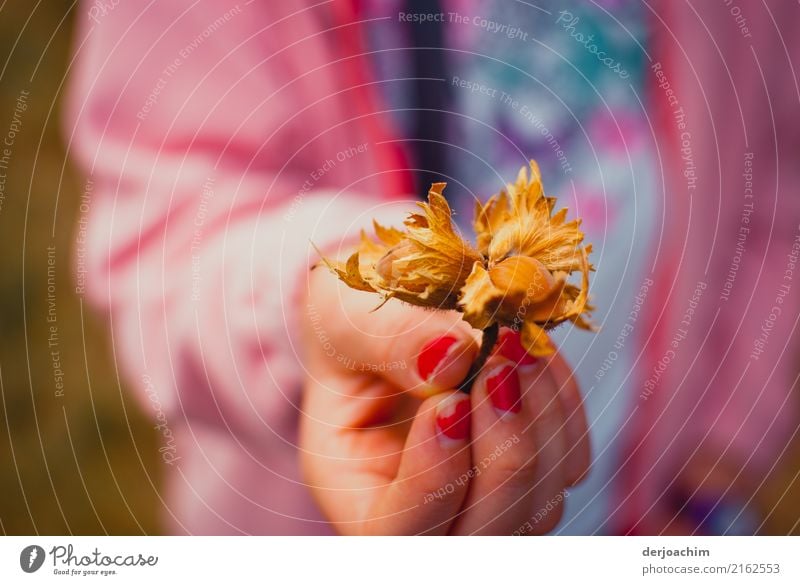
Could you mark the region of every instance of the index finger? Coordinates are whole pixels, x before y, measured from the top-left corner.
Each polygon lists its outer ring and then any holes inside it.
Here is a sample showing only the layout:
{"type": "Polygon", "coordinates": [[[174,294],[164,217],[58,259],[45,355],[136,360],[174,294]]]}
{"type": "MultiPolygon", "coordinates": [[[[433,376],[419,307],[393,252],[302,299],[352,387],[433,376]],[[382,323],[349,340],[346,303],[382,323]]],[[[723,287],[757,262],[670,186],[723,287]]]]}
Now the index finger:
{"type": "Polygon", "coordinates": [[[399,389],[423,397],[457,386],[466,376],[477,353],[477,342],[470,326],[454,312],[430,311],[408,305],[392,299],[375,311],[379,299],[375,295],[350,289],[329,273],[320,270],[313,274],[312,295],[310,299],[315,308],[315,322],[308,325],[312,328],[310,344],[318,354],[324,350],[329,362],[354,372],[371,373],[386,380],[399,389]],[[320,333],[324,334],[324,347],[319,343],[320,333]]]}

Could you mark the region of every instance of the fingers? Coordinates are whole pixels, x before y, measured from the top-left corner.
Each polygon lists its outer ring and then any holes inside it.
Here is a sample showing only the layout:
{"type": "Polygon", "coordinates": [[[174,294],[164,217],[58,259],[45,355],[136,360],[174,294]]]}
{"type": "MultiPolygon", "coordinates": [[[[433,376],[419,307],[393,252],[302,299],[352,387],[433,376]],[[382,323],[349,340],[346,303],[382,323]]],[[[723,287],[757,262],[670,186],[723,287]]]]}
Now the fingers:
{"type": "MultiPolygon", "coordinates": [[[[591,453],[587,421],[582,398],[575,374],[560,353],[557,352],[547,358],[549,370],[552,374],[558,389],[558,396],[565,419],[565,435],[568,448],[566,466],[567,479],[568,485],[574,485],[580,482],[589,470],[591,453]]],[[[517,365],[528,365],[536,363],[537,359],[529,356],[520,343],[520,334],[509,329],[504,329],[500,334],[496,352],[517,365]]]]}
{"type": "Polygon", "coordinates": [[[456,391],[428,398],[421,406],[407,439],[396,478],[387,488],[377,495],[376,502],[364,524],[364,532],[368,534],[416,534],[443,535],[448,533],[451,524],[456,519],[467,492],[469,481],[470,453],[469,449],[470,405],[469,397],[456,391]]]}
{"type": "Polygon", "coordinates": [[[555,528],[563,515],[563,504],[565,489],[568,485],[567,470],[569,459],[564,410],[558,396],[558,385],[546,359],[535,366],[518,368],[521,386],[529,389],[525,399],[533,414],[532,424],[537,448],[536,455],[538,459],[537,482],[533,487],[528,516],[515,531],[522,534],[546,534],[555,528]]]}
{"type": "Polygon", "coordinates": [[[549,508],[547,521],[525,533],[543,533],[553,527],[560,517],[560,500],[548,504],[564,488],[562,415],[554,381],[543,362],[518,367],[501,355],[494,355],[477,379],[472,391],[473,420],[473,460],[477,473],[472,482],[463,513],[453,529],[459,534],[516,534],[542,509],[549,508]]]}
{"type": "Polygon", "coordinates": [[[474,332],[455,312],[427,311],[392,299],[376,311],[376,296],[350,289],[325,272],[313,276],[320,279],[313,288],[319,292],[313,295],[319,317],[316,329],[325,331],[325,353],[341,367],[360,372],[374,373],[398,387],[399,391],[409,391],[420,397],[426,397],[441,391],[458,386],[466,376],[478,350],[474,332]]]}
{"type": "MultiPolygon", "coordinates": [[[[323,511],[339,532],[346,534],[446,534],[459,511],[468,488],[470,416],[469,397],[457,392],[448,392],[430,398],[422,403],[409,429],[401,429],[398,437],[407,432],[407,437],[393,444],[395,449],[380,451],[373,457],[364,457],[369,448],[350,450],[346,447],[371,438],[353,435],[353,430],[338,436],[338,443],[308,420],[304,427],[303,436],[304,452],[303,463],[307,479],[315,496],[323,511]],[[341,456],[345,452],[362,455],[351,459],[341,456]]],[[[386,438],[376,435],[378,443],[386,438]]]]}
{"type": "Polygon", "coordinates": [[[583,407],[583,399],[574,373],[565,360],[559,353],[555,353],[549,359],[549,369],[552,373],[558,389],[558,395],[565,418],[564,429],[568,449],[566,467],[566,477],[568,485],[574,485],[580,482],[588,473],[591,459],[591,454],[589,434],[586,413],[583,407]]]}

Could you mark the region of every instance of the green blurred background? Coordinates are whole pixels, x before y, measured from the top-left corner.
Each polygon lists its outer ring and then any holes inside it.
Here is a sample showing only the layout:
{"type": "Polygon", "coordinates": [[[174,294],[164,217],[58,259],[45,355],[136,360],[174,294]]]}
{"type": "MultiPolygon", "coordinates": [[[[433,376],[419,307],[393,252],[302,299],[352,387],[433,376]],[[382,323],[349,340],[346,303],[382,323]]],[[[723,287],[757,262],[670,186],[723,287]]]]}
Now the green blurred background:
{"type": "MultiPolygon", "coordinates": [[[[162,470],[160,464],[156,432],[130,398],[116,368],[107,323],[102,316],[88,312],[74,292],[71,255],[83,181],[67,161],[60,130],[60,101],[70,54],[71,25],[76,7],[68,1],[31,2],[19,0],[0,3],[0,58],[0,138],[7,135],[21,91],[28,90],[27,109],[21,116],[21,127],[13,141],[0,214],[0,384],[0,532],[6,534],[152,534],[160,532],[162,470]],[[48,246],[54,246],[54,301],[60,362],[64,375],[63,396],[57,395],[51,350],[48,344],[48,246]]],[[[765,532],[783,534],[799,530],[796,522],[800,515],[800,449],[796,444],[757,496],[760,506],[769,515],[765,532]]]]}
{"type": "Polygon", "coordinates": [[[30,2],[23,0],[0,3],[0,139],[4,141],[12,124],[19,94],[28,90],[27,109],[20,115],[21,127],[14,137],[3,191],[5,197],[0,208],[0,332],[0,427],[0,531],[6,534],[135,534],[159,532],[159,491],[162,476],[156,434],[122,386],[113,359],[113,350],[105,319],[83,308],[74,291],[71,256],[83,180],[67,161],[60,130],[60,104],[70,52],[71,31],[76,9],[67,1],[30,2]],[[48,246],[54,246],[55,289],[53,296],[59,345],[49,348],[48,295],[48,246]],[[57,396],[51,349],[58,349],[64,377],[63,396],[57,396]]]}

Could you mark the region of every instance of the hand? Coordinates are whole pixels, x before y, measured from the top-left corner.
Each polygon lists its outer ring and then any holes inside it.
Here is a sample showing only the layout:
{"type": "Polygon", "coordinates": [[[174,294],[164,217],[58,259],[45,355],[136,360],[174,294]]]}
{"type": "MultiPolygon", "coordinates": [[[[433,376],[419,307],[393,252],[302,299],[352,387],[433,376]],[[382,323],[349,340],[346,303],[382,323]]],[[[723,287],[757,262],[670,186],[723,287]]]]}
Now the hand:
{"type": "Polygon", "coordinates": [[[477,334],[454,312],[427,311],[392,300],[375,312],[376,296],[348,289],[321,267],[311,273],[304,335],[306,376],[301,423],[301,460],[306,480],[323,512],[338,531],[345,534],[542,534],[555,527],[562,514],[564,488],[581,480],[589,466],[588,433],[581,398],[571,370],[559,355],[532,363],[522,351],[517,336],[505,330],[499,352],[491,356],[468,395],[453,389],[465,378],[478,350],[477,334]]]}

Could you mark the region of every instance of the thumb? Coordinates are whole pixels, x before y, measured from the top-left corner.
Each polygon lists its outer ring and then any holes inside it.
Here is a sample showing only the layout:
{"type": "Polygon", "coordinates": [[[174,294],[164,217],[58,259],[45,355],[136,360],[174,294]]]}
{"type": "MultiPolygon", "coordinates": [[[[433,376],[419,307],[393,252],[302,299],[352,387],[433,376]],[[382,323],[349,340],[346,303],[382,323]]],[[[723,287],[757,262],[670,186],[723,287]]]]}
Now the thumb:
{"type": "Polygon", "coordinates": [[[400,389],[422,397],[427,397],[459,385],[467,375],[478,350],[475,331],[453,311],[429,311],[392,299],[375,311],[379,300],[376,295],[350,289],[327,273],[325,287],[329,292],[317,296],[318,301],[325,304],[331,346],[336,348],[338,362],[355,371],[372,373],[383,378],[400,389]]]}

